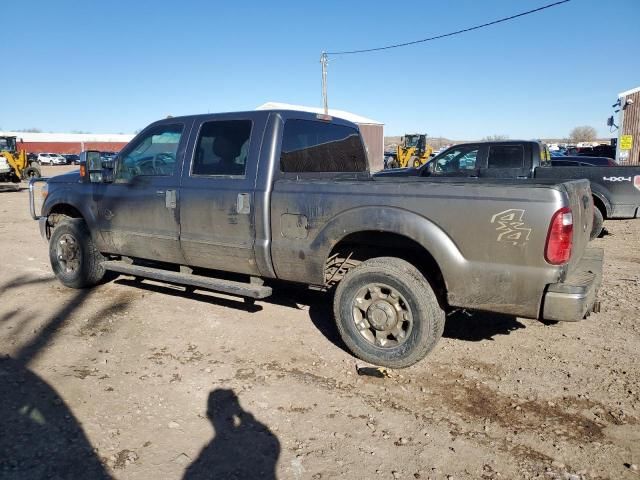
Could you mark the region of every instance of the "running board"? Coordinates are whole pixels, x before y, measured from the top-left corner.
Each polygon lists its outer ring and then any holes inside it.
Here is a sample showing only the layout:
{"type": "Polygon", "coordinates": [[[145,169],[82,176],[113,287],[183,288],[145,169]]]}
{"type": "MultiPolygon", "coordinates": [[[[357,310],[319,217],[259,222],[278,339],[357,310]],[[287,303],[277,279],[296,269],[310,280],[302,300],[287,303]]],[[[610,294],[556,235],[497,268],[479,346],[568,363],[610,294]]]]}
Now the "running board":
{"type": "Polygon", "coordinates": [[[259,299],[269,297],[272,293],[271,287],[255,284],[245,283],[213,278],[197,275],[187,273],[175,272],[154,268],[134,265],[121,261],[104,261],[101,264],[105,269],[123,274],[156,280],[172,284],[187,285],[246,298],[259,299]]]}

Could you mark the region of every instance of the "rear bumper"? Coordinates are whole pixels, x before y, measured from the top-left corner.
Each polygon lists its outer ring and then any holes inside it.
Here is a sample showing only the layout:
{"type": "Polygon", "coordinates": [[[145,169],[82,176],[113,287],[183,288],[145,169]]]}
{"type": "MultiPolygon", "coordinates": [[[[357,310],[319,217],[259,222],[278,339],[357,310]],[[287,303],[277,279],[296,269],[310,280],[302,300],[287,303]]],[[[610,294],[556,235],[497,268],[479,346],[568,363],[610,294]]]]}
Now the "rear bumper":
{"type": "Polygon", "coordinates": [[[582,259],[576,267],[563,282],[549,285],[544,296],[542,314],[542,319],[560,321],[577,321],[583,319],[592,309],[596,301],[597,293],[602,281],[603,250],[598,248],[588,248],[584,253],[582,259]]]}

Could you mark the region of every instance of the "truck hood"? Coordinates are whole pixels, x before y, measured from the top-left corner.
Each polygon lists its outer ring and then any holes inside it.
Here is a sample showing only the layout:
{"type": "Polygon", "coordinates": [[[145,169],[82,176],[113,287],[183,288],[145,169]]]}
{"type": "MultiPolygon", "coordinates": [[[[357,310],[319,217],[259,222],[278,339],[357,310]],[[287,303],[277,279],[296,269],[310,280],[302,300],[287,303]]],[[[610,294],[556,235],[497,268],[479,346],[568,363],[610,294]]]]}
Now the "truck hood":
{"type": "Polygon", "coordinates": [[[79,169],[67,173],[54,176],[49,178],[47,182],[51,184],[54,183],[78,183],[80,180],[80,173],[79,169]]]}

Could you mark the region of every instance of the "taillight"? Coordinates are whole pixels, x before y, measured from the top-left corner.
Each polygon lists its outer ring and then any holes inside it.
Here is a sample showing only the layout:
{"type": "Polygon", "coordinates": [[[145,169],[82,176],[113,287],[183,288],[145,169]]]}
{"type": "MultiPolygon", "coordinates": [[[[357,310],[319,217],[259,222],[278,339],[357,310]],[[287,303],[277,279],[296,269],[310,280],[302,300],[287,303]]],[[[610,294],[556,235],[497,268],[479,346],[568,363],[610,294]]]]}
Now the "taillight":
{"type": "Polygon", "coordinates": [[[640,190],[640,175],[635,175],[633,181],[634,187],[639,190],[640,190]]]}
{"type": "Polygon", "coordinates": [[[551,221],[547,238],[545,250],[545,258],[548,263],[555,265],[560,265],[568,262],[571,255],[573,236],[573,216],[570,208],[564,206],[555,213],[551,221]]]}

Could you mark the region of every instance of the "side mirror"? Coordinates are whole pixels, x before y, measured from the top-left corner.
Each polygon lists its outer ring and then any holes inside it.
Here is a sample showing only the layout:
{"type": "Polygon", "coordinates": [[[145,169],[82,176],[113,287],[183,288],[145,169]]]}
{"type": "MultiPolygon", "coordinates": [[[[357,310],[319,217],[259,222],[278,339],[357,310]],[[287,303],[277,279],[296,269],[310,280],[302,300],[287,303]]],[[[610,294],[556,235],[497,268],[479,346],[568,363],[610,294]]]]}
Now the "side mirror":
{"type": "Polygon", "coordinates": [[[84,176],[88,176],[91,183],[103,183],[103,170],[102,159],[99,151],[84,151],[80,154],[81,172],[82,175],[82,165],[84,165],[84,176]]]}

